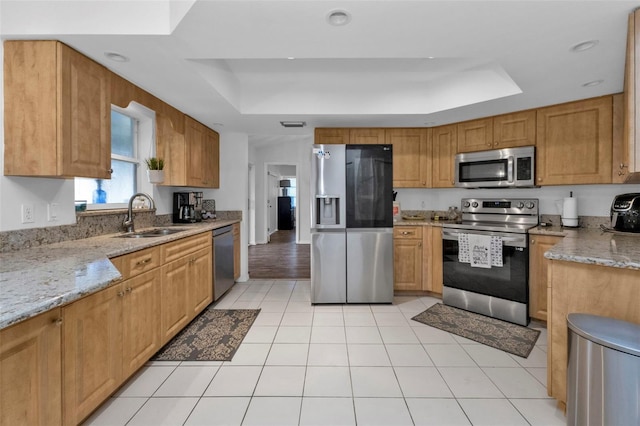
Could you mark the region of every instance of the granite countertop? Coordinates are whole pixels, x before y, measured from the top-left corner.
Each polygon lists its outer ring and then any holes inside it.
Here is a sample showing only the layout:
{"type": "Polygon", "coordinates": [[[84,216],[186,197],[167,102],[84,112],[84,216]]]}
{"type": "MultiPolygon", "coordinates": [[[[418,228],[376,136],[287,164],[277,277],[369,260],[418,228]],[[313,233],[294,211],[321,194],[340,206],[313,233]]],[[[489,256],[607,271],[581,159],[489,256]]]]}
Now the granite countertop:
{"type": "Polygon", "coordinates": [[[108,259],[114,257],[201,233],[239,222],[235,220],[225,220],[205,221],[195,224],[171,225],[166,227],[182,227],[186,231],[164,236],[149,238],[114,238],[115,234],[106,235],[45,245],[29,249],[0,254],[0,329],[46,311],[73,301],[85,295],[109,286],[123,277],[108,259]]]}

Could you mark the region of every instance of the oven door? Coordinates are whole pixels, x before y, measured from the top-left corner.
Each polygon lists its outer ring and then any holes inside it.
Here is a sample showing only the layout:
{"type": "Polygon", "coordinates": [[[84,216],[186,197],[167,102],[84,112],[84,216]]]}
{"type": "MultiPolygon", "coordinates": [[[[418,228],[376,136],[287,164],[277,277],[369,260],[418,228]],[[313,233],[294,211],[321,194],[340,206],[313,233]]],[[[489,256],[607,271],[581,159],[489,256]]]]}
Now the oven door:
{"type": "Polygon", "coordinates": [[[504,233],[500,232],[457,229],[449,229],[443,228],[443,285],[447,287],[524,304],[528,304],[528,241],[527,234],[504,233]],[[502,237],[502,267],[492,267],[488,269],[473,267],[468,263],[463,263],[458,260],[459,248],[458,239],[459,233],[466,233],[484,235],[494,235],[502,237]]]}

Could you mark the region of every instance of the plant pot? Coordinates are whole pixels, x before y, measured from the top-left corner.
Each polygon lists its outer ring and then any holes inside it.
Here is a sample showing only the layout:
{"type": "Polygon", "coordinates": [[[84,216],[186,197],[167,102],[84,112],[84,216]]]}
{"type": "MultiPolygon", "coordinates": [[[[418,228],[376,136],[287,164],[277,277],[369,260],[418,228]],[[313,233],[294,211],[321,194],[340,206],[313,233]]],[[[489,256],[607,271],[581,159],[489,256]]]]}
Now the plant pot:
{"type": "Polygon", "coordinates": [[[148,178],[149,182],[152,183],[156,184],[164,182],[164,171],[162,170],[147,170],[148,178]]]}

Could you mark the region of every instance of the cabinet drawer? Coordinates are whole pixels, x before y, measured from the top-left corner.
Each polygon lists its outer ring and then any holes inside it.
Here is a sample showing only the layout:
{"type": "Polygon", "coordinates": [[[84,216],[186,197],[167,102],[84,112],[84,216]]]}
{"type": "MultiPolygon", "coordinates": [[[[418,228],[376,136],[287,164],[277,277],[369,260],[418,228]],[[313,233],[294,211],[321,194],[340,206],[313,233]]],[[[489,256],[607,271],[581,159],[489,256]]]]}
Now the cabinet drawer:
{"type": "Polygon", "coordinates": [[[418,226],[402,226],[398,227],[395,227],[393,233],[394,231],[394,239],[422,239],[422,227],[418,226]]]}
{"type": "Polygon", "coordinates": [[[210,247],[212,243],[212,234],[208,232],[185,238],[165,244],[161,246],[161,258],[163,264],[167,263],[204,248],[210,247]]]}
{"type": "Polygon", "coordinates": [[[123,280],[140,275],[140,274],[160,266],[160,247],[151,247],[146,249],[140,250],[126,255],[120,256],[111,260],[113,264],[117,267],[123,276],[123,280]]]}

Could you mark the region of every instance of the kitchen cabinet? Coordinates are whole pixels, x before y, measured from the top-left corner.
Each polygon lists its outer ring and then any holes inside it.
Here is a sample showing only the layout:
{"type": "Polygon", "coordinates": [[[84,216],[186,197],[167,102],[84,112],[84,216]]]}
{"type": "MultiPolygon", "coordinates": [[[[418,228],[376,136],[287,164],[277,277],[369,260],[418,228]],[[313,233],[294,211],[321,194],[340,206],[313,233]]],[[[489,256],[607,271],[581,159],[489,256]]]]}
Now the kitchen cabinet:
{"type": "Polygon", "coordinates": [[[241,248],[240,227],[240,223],[234,223],[232,228],[233,240],[233,244],[234,252],[233,250],[234,268],[234,281],[238,280],[241,274],[241,248]]]}
{"type": "MultiPolygon", "coordinates": [[[[174,122],[167,116],[163,114],[156,114],[156,155],[166,160],[164,168],[165,174],[165,178],[162,185],[169,186],[185,186],[187,181],[187,149],[185,139],[185,135],[176,130],[174,122]]],[[[182,119],[184,122],[184,115],[182,119]]]]}
{"type": "Polygon", "coordinates": [[[385,144],[385,129],[381,128],[353,128],[349,130],[349,144],[385,144]]]}
{"type": "Polygon", "coordinates": [[[457,125],[458,136],[457,143],[457,153],[471,152],[505,148],[511,148],[525,146],[531,146],[536,144],[536,114],[535,110],[528,110],[466,122],[457,125]]]}
{"type": "Polygon", "coordinates": [[[184,140],[186,147],[186,164],[176,164],[175,167],[185,166],[186,178],[186,182],[180,186],[202,187],[209,188],[219,187],[219,139],[218,134],[190,117],[185,116],[185,133],[184,140]]]}
{"type": "Polygon", "coordinates": [[[120,284],[99,291],[62,308],[63,322],[63,369],[64,373],[63,388],[63,424],[78,424],[114,392],[123,381],[122,364],[122,333],[123,329],[122,306],[123,291],[120,284]]]}
{"type": "Polygon", "coordinates": [[[429,249],[427,254],[429,260],[424,262],[424,265],[428,266],[429,270],[425,271],[425,275],[429,277],[423,288],[425,290],[442,295],[443,287],[443,255],[442,232],[442,228],[438,226],[430,226],[428,233],[424,235],[425,243],[429,242],[429,249]]]}
{"type": "Polygon", "coordinates": [[[58,41],[13,41],[4,42],[4,53],[5,105],[11,105],[5,109],[4,175],[55,177],[81,177],[109,179],[111,174],[110,103],[110,74],[107,69],[58,41]]]}
{"type": "Polygon", "coordinates": [[[349,144],[349,128],[316,128],[314,131],[314,144],[349,144]]]}
{"type": "Polygon", "coordinates": [[[161,246],[161,257],[162,261],[161,274],[161,337],[162,345],[166,343],[191,321],[198,313],[211,303],[213,298],[212,263],[212,240],[210,232],[181,239],[161,246]]]}
{"type": "Polygon", "coordinates": [[[577,312],[602,316],[640,324],[640,311],[637,304],[640,299],[640,272],[633,269],[610,267],[557,260],[549,260],[548,305],[548,313],[547,330],[548,334],[547,365],[547,388],[548,394],[558,400],[562,405],[566,404],[566,398],[568,339],[567,314],[577,312]]]}
{"type": "MultiPolygon", "coordinates": [[[[629,14],[624,83],[624,92],[623,143],[624,143],[623,158],[615,165],[614,169],[622,174],[626,180],[631,174],[640,172],[640,107],[637,106],[640,102],[640,10],[636,10],[629,14]]],[[[637,182],[639,178],[637,175],[633,177],[633,182],[637,182]]]]}
{"type": "Polygon", "coordinates": [[[401,128],[397,129],[385,129],[385,143],[393,145],[393,188],[409,187],[416,188],[426,188],[431,187],[430,152],[430,142],[429,144],[430,129],[422,128],[401,128]]]}
{"type": "Polygon", "coordinates": [[[423,244],[421,226],[396,226],[394,230],[394,290],[407,290],[418,291],[422,290],[423,244]]]}
{"type": "Polygon", "coordinates": [[[219,188],[220,184],[219,143],[219,134],[212,129],[206,128],[205,131],[205,136],[203,150],[203,160],[204,177],[203,184],[209,188],[219,188]]]}
{"type": "Polygon", "coordinates": [[[542,185],[601,184],[612,183],[612,96],[600,97],[543,108],[537,110],[537,137],[536,141],[537,151],[537,184],[542,185]]]}
{"type": "Polygon", "coordinates": [[[492,149],[493,143],[493,121],[491,117],[483,119],[470,121],[457,124],[457,152],[459,153],[492,149]]]}
{"type": "Polygon", "coordinates": [[[454,164],[457,142],[457,125],[448,125],[432,128],[432,154],[431,158],[432,170],[432,187],[437,188],[449,188],[454,187],[455,181],[455,175],[454,164]]]}
{"type": "Polygon", "coordinates": [[[62,372],[61,349],[61,310],[56,308],[0,331],[0,426],[25,425],[62,425],[62,372]]]}
{"type": "Polygon", "coordinates": [[[547,322],[547,287],[548,279],[547,275],[548,271],[549,260],[543,257],[545,252],[562,240],[563,237],[547,235],[530,235],[529,260],[529,317],[547,322]]]}

